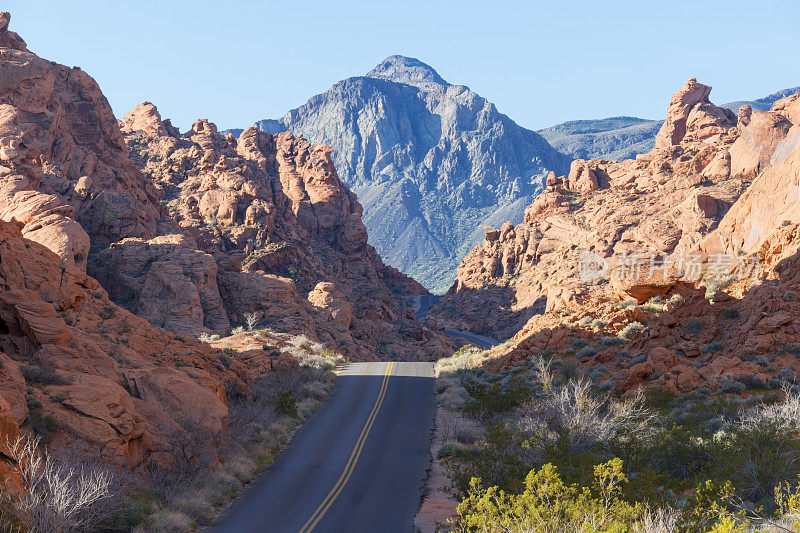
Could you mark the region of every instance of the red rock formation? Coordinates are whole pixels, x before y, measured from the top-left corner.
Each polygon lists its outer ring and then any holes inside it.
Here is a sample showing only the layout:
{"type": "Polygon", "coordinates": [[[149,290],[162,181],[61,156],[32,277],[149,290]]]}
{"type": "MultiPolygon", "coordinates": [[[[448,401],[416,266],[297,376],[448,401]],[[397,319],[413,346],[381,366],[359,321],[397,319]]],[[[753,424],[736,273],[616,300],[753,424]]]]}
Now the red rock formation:
{"type": "Polygon", "coordinates": [[[150,459],[168,461],[175,432],[186,432],[175,420],[184,420],[210,433],[221,431],[227,415],[226,401],[222,381],[241,382],[246,376],[221,369],[213,349],[197,340],[168,333],[113,304],[97,282],[76,268],[66,265],[56,254],[39,244],[25,239],[15,224],[0,222],[0,360],[0,435],[12,437],[30,416],[30,405],[41,403],[41,413],[55,417],[60,429],[56,438],[60,441],[74,441],[82,448],[111,463],[134,464],[150,459]]]}
{"type": "Polygon", "coordinates": [[[114,297],[140,313],[143,306],[155,312],[145,315],[175,331],[174,322],[197,332],[205,328],[225,334],[230,324],[216,320],[219,298],[230,323],[242,323],[245,314],[255,313],[258,319],[275,330],[309,334],[357,359],[409,358],[437,358],[446,349],[439,333],[422,327],[399,296],[426,293],[417,283],[384,264],[370,245],[361,218],[362,209],[354,194],[341,182],[331,161],[330,148],[284,133],[273,135],[249,127],[237,139],[219,134],[214,124],[199,119],[188,134],[179,135],[163,121],[153,105],[145,102],[126,115],[122,128],[133,157],[165,199],[174,225],[186,238],[168,250],[153,243],[131,240],[120,242],[101,252],[91,266],[114,297]],[[191,258],[199,254],[214,260],[219,267],[216,273],[191,258]],[[177,292],[161,288],[187,285],[179,303],[173,296],[177,292]],[[144,292],[145,278],[157,277],[156,290],[144,292]],[[197,280],[206,280],[209,286],[218,285],[219,295],[202,289],[197,280]],[[146,273],[143,264],[152,265],[146,273]]]}
{"type": "Polygon", "coordinates": [[[7,29],[10,15],[4,12],[0,21],[0,49],[3,74],[0,86],[0,219],[21,221],[25,236],[46,246],[61,256],[67,264],[85,268],[90,238],[98,244],[113,242],[125,237],[153,236],[156,228],[157,207],[150,187],[127,157],[127,150],[111,109],[94,80],[78,68],[69,68],[40,58],[28,51],[21,39],[7,29]]]}
{"type": "Polygon", "coordinates": [[[798,363],[794,347],[800,328],[799,290],[800,211],[796,210],[800,170],[800,98],[793,96],[776,102],[770,111],[757,112],[743,106],[737,120],[708,101],[710,88],[691,80],[672,99],[666,121],[653,151],[626,162],[576,161],[568,177],[549,176],[547,190],[528,208],[524,223],[487,233],[487,239],[467,256],[459,270],[459,278],[445,299],[430,314],[439,323],[503,337],[513,335],[510,343],[494,350],[493,366],[507,368],[546,350],[565,355],[577,337],[594,343],[597,354],[584,360],[583,365],[606,368],[617,393],[649,382],[683,393],[703,385],[717,389],[723,379],[770,380],[780,368],[798,363]],[[699,284],[726,282],[711,299],[671,260],[695,256],[699,284]],[[744,276],[737,263],[758,258],[765,277],[744,276]],[[644,306],[618,306],[620,299],[633,297],[641,303],[659,294],[671,300],[644,306]],[[724,252],[731,263],[712,273],[717,252],[724,252]],[[635,321],[643,331],[632,330],[626,341],[618,341],[617,334],[635,321]],[[624,268],[632,268],[635,275],[624,275],[624,268]]]}
{"type": "MultiPolygon", "coordinates": [[[[488,232],[486,240],[467,255],[459,268],[456,282],[440,305],[430,312],[431,321],[439,325],[471,330],[503,338],[514,335],[533,314],[568,308],[584,295],[598,288],[583,281],[578,270],[586,257],[592,257],[613,272],[611,257],[627,254],[678,254],[692,252],[749,184],[745,179],[731,180],[729,150],[738,137],[735,118],[729,111],[716,107],[707,100],[711,88],[691,79],[674,95],[656,147],[651,152],[623,162],[575,160],[567,177],[548,177],[548,187],[526,210],[524,222],[498,233],[488,232]]],[[[672,281],[638,279],[628,287],[641,299],[667,291],[672,281]]],[[[614,288],[622,292],[626,290],[618,278],[614,288]]],[[[591,281],[598,284],[606,275],[591,281]]]]}
{"type": "Polygon", "coordinates": [[[98,279],[116,302],[156,324],[176,332],[196,335],[207,331],[225,335],[249,313],[283,331],[308,334],[357,359],[400,358],[437,358],[448,343],[440,333],[421,327],[401,297],[426,293],[421,286],[383,263],[368,242],[358,201],[337,176],[328,147],[283,134],[275,137],[250,127],[237,139],[219,134],[214,124],[199,119],[183,137],[150,103],[141,104],[118,123],[96,83],[84,72],[46,61],[29,52],[20,38],[8,30],[9,15],[0,16],[0,66],[4,72],[0,87],[0,220],[20,222],[24,235],[56,252],[68,267],[75,266],[98,279]],[[310,303],[306,297],[319,282],[333,283],[353,311],[348,329],[329,322],[331,311],[310,303]]]}

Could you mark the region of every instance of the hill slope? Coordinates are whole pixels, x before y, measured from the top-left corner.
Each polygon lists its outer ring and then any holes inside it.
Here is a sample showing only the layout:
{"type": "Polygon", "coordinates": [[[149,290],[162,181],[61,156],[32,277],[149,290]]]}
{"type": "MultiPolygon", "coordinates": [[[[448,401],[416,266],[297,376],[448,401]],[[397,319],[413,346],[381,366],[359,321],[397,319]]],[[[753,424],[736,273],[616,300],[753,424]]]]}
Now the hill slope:
{"type": "Polygon", "coordinates": [[[386,262],[417,278],[430,289],[443,291],[452,283],[459,259],[481,238],[476,238],[488,217],[502,208],[508,219],[520,221],[525,207],[542,189],[547,171],[565,172],[569,159],[553,149],[540,135],[517,125],[491,103],[464,86],[448,84],[429,66],[413,58],[392,55],[365,76],[345,79],[278,120],[261,120],[256,125],[268,133],[283,129],[332,146],[334,163],[343,181],[357,194],[364,207],[364,221],[373,244],[386,262]]]}
{"type": "MultiPolygon", "coordinates": [[[[636,155],[649,152],[653,148],[656,135],[663,121],[624,116],[600,119],[580,120],[564,122],[538,131],[554,148],[571,157],[583,159],[604,159],[618,161],[635,158],[636,155]]],[[[752,101],[738,101],[720,105],[737,113],[741,106],[748,105],[757,110],[769,110],[773,103],[782,98],[800,92],[800,86],[782,90],[752,101]]]]}

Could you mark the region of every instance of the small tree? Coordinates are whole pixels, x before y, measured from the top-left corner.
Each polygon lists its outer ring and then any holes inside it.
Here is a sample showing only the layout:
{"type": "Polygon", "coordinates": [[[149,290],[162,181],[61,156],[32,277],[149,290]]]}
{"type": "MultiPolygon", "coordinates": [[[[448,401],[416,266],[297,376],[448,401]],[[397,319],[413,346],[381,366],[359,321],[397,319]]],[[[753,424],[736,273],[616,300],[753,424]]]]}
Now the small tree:
{"type": "Polygon", "coordinates": [[[15,441],[7,442],[8,451],[16,463],[11,471],[19,477],[22,490],[17,494],[6,495],[9,504],[29,532],[42,533],[93,530],[102,517],[98,511],[98,503],[111,495],[112,478],[108,472],[97,469],[89,469],[59,463],[45,450],[39,451],[39,438],[18,437],[15,441]]]}
{"type": "Polygon", "coordinates": [[[257,325],[258,321],[258,315],[254,312],[248,312],[244,316],[248,331],[252,331],[255,326],[257,325]]]}

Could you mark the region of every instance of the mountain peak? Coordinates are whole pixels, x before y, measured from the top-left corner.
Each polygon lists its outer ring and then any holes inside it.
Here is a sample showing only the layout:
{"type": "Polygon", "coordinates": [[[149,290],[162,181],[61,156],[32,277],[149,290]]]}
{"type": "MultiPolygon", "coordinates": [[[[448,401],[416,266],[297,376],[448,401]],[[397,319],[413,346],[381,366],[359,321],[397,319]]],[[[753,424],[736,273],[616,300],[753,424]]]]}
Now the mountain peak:
{"type": "Polygon", "coordinates": [[[399,55],[394,55],[388,57],[379,64],[367,74],[367,77],[387,80],[412,85],[424,90],[429,90],[440,87],[450,86],[433,68],[417,59],[399,55]]]}

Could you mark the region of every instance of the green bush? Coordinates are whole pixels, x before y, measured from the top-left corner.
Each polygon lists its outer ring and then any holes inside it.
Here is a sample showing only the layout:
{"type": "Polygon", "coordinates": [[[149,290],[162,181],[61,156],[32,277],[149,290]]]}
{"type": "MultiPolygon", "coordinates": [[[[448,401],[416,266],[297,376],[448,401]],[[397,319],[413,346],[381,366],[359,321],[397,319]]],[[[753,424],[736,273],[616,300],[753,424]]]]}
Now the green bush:
{"type": "Polygon", "coordinates": [[[292,417],[298,417],[298,408],[296,399],[293,391],[286,391],[280,391],[276,393],[274,400],[274,407],[277,412],[282,415],[292,417]]]}
{"type": "Polygon", "coordinates": [[[490,533],[523,533],[535,531],[620,531],[629,531],[635,523],[641,522],[646,508],[639,504],[633,505],[622,499],[622,487],[628,480],[622,469],[622,462],[617,458],[606,463],[595,466],[593,483],[589,486],[568,485],[563,482],[554,465],[547,463],[538,470],[531,470],[524,480],[524,490],[519,494],[510,494],[496,487],[483,488],[481,478],[473,478],[467,495],[457,507],[457,516],[452,523],[454,531],[490,533]]]}
{"type": "Polygon", "coordinates": [[[523,379],[515,376],[504,383],[503,382],[488,384],[476,379],[469,379],[464,382],[464,387],[471,396],[464,407],[465,412],[472,415],[502,413],[510,411],[528,400],[532,393],[523,379]]]}
{"type": "Polygon", "coordinates": [[[48,414],[44,414],[40,409],[34,409],[29,412],[27,422],[35,434],[41,438],[43,443],[49,443],[57,431],[59,427],[58,423],[54,417],[48,414]]]}
{"type": "Polygon", "coordinates": [[[619,338],[627,339],[635,333],[641,332],[645,329],[644,325],[637,321],[635,321],[626,325],[619,333],[619,338]]]}
{"type": "Polygon", "coordinates": [[[37,383],[45,385],[62,385],[71,383],[72,381],[59,375],[51,366],[27,365],[20,365],[20,370],[27,383],[37,383]]]}
{"type": "Polygon", "coordinates": [[[727,319],[734,319],[739,317],[740,313],[738,309],[734,308],[727,308],[729,309],[725,309],[723,313],[723,317],[727,319]]]}
{"type": "Polygon", "coordinates": [[[706,353],[715,353],[720,351],[723,347],[722,343],[718,341],[713,341],[715,342],[710,343],[703,348],[703,352],[706,353]]]}
{"type": "Polygon", "coordinates": [[[703,329],[704,325],[704,321],[697,319],[690,319],[687,323],[684,330],[688,333],[693,334],[699,333],[703,329]]]}

